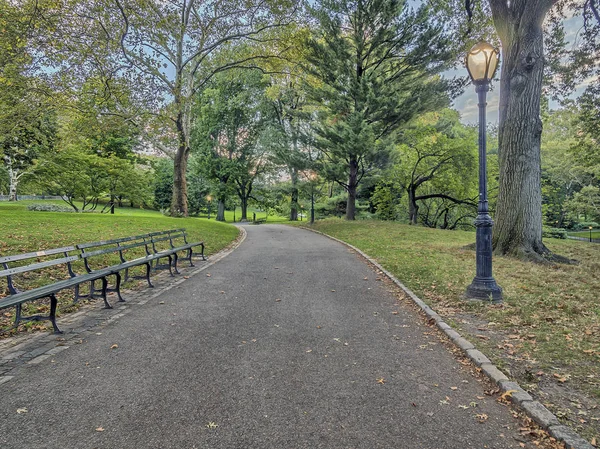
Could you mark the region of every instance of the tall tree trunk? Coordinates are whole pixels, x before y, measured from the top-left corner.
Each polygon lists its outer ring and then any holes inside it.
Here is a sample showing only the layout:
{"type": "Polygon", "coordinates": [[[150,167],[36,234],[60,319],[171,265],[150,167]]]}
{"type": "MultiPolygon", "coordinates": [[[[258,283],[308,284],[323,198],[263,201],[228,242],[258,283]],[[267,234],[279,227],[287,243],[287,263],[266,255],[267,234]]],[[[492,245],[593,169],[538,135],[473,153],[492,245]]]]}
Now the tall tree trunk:
{"type": "Polygon", "coordinates": [[[356,197],[356,193],[358,182],[358,162],[356,158],[352,157],[349,163],[349,172],[348,183],[347,187],[348,195],[346,211],[346,220],[355,220],[356,197]]]}
{"type": "Polygon", "coordinates": [[[12,158],[8,156],[3,157],[5,160],[9,177],[9,201],[18,201],[17,192],[17,188],[19,180],[18,170],[14,170],[12,162],[12,158]]]}
{"type": "Polygon", "coordinates": [[[218,202],[216,221],[225,222],[225,200],[223,199],[219,199],[218,202]]]}
{"type": "Polygon", "coordinates": [[[171,215],[188,217],[188,197],[186,176],[189,152],[188,137],[184,126],[182,114],[177,121],[178,137],[179,141],[177,150],[174,161],[174,174],[173,193],[171,205],[171,215]]]}
{"type": "Polygon", "coordinates": [[[409,224],[418,225],[418,213],[419,207],[415,198],[416,192],[414,188],[407,189],[408,195],[409,217],[409,224]]]}
{"type": "Polygon", "coordinates": [[[241,221],[243,221],[243,222],[247,221],[247,198],[243,197],[241,199],[241,221]]]}
{"type": "Polygon", "coordinates": [[[298,201],[299,193],[297,185],[298,183],[298,173],[297,169],[291,169],[291,181],[292,185],[291,194],[291,202],[290,217],[290,221],[298,221],[298,201]]]}
{"type": "Polygon", "coordinates": [[[541,156],[540,152],[542,125],[540,114],[540,103],[544,65],[542,24],[547,11],[557,0],[514,0],[508,4],[505,0],[490,0],[494,22],[502,43],[503,58],[500,88],[499,149],[499,187],[493,243],[495,253],[512,255],[540,262],[549,251],[542,242],[541,156]]]}

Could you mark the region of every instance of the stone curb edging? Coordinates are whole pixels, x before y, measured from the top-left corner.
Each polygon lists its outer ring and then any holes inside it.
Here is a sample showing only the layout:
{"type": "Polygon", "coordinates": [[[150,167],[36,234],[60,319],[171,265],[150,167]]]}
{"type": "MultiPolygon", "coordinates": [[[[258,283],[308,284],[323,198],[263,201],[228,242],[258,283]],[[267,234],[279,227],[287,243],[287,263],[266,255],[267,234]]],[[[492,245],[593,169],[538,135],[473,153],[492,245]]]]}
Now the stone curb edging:
{"type": "Polygon", "coordinates": [[[565,444],[566,449],[595,449],[590,443],[567,426],[561,425],[557,417],[538,401],[535,400],[515,382],[509,380],[507,376],[494,365],[483,353],[476,349],[474,345],[445,323],[440,316],[403,284],[391,273],[384,268],[374,259],[353,245],[319,231],[305,227],[300,228],[325,236],[350,248],[387,276],[391,280],[422,310],[429,319],[434,321],[437,327],[448,336],[453,343],[462,350],[465,355],[491,380],[498,386],[503,393],[510,397],[511,401],[553,437],[565,444]]]}

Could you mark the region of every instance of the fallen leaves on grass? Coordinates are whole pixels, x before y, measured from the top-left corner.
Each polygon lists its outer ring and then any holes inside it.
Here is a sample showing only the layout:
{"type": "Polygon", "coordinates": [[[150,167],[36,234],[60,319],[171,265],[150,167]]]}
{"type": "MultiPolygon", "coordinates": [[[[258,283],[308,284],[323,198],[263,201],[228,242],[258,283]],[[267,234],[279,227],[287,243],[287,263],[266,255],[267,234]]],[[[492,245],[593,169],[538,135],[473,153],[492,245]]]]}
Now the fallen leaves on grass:
{"type": "Polygon", "coordinates": [[[568,374],[562,374],[554,373],[553,375],[557,380],[558,382],[563,383],[567,382],[570,378],[571,376],[568,374]]]}

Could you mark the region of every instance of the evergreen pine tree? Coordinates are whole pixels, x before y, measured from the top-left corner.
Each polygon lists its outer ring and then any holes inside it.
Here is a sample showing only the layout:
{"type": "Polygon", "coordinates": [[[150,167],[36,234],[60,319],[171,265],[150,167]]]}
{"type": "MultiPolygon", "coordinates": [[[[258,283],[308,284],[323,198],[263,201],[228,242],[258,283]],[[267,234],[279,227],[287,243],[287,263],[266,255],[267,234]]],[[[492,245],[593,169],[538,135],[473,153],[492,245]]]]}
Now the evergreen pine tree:
{"type": "Polygon", "coordinates": [[[311,99],[321,107],[320,117],[315,123],[316,142],[330,160],[331,176],[348,191],[346,219],[354,220],[357,187],[367,171],[386,148],[386,141],[400,127],[418,115],[447,105],[449,83],[436,76],[453,57],[453,47],[444,32],[442,24],[434,19],[429,8],[425,5],[414,11],[404,0],[323,0],[310,10],[319,25],[307,43],[307,60],[306,71],[319,82],[307,86],[311,99]]]}

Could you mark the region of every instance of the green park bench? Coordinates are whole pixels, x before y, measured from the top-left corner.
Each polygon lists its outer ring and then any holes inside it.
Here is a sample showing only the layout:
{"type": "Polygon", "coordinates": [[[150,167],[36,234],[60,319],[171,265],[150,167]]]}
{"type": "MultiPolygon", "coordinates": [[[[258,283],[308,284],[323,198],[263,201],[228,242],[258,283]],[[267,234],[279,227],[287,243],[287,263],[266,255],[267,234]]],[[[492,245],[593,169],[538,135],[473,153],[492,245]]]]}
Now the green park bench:
{"type": "Polygon", "coordinates": [[[73,288],[75,294],[74,303],[82,297],[97,298],[95,285],[99,280],[102,284],[99,295],[103,300],[105,308],[112,308],[107,299],[107,292],[116,291],[119,302],[124,302],[120,290],[122,278],[121,272],[125,271],[125,280],[129,278],[130,269],[142,265],[146,267],[145,277],[149,287],[153,287],[150,277],[152,267],[157,268],[168,267],[170,274],[179,273],[177,266],[179,260],[188,260],[192,267],[193,248],[200,246],[202,259],[206,260],[204,253],[204,242],[188,243],[185,229],[175,229],[103,241],[80,244],[66,247],[9,256],[0,257],[0,279],[5,278],[9,295],[0,298],[0,310],[11,307],[16,307],[14,325],[2,332],[15,328],[22,322],[48,320],[52,323],[55,333],[61,333],[56,323],[57,295],[60,291],[73,288]],[[48,315],[22,316],[22,307],[24,303],[45,298],[50,298],[50,309],[48,315]],[[43,269],[49,275],[45,278],[56,281],[43,285],[36,285],[34,271],[39,274],[43,269]],[[15,276],[23,277],[31,288],[21,291],[16,284],[15,276]],[[89,295],[80,295],[80,285],[90,283],[89,295]],[[108,288],[108,276],[115,276],[114,288],[108,288]],[[75,264],[83,265],[83,269],[77,274],[74,269],[75,264]],[[159,265],[160,259],[168,259],[168,264],[159,265]],[[184,253],[183,258],[177,253],[184,253]]]}

